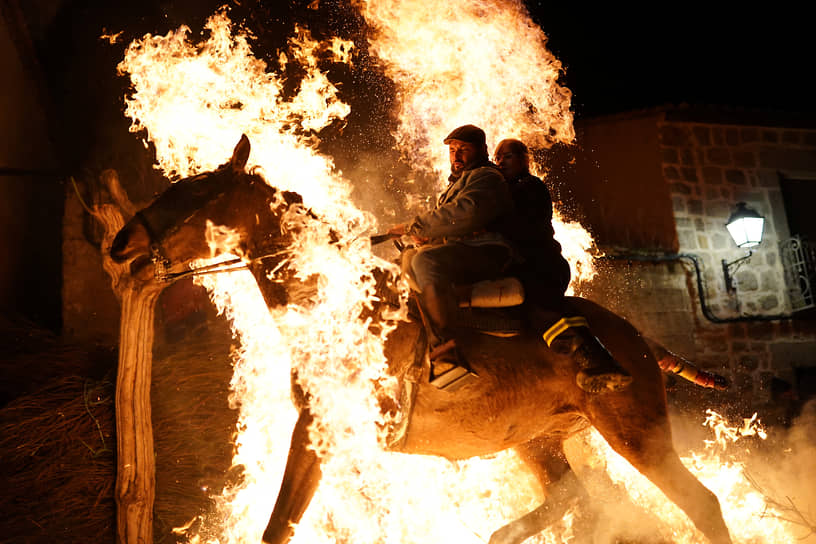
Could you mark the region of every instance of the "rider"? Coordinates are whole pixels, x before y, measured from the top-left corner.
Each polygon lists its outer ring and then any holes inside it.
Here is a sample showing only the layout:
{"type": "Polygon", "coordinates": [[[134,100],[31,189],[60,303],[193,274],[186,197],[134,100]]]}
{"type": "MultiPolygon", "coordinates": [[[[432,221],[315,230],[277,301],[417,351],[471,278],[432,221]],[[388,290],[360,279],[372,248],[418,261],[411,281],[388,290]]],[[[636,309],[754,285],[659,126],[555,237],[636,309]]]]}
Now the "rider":
{"type": "Polygon", "coordinates": [[[560,244],[555,240],[552,222],[552,201],[545,182],[529,172],[529,152],[524,143],[514,138],[500,141],[495,151],[495,160],[506,180],[514,200],[514,212],[506,217],[499,230],[512,242],[523,261],[518,274],[523,284],[534,328],[544,331],[543,336],[548,345],[557,352],[571,355],[578,365],[577,383],[583,390],[594,393],[625,388],[631,381],[631,376],[623,369],[590,331],[586,320],[579,316],[565,316],[564,295],[570,279],[569,265],[562,255],[560,244]]]}
{"type": "Polygon", "coordinates": [[[513,256],[512,248],[498,231],[497,226],[512,209],[512,201],[508,186],[496,166],[489,161],[485,132],[480,128],[470,124],[456,128],[443,141],[448,146],[451,169],[448,185],[439,198],[434,209],[419,215],[408,223],[395,226],[388,233],[395,235],[409,234],[421,245],[411,257],[408,267],[418,290],[418,300],[431,329],[431,363],[447,363],[455,369],[468,367],[457,347],[453,333],[454,321],[458,307],[454,286],[497,277],[509,266],[513,256]]]}

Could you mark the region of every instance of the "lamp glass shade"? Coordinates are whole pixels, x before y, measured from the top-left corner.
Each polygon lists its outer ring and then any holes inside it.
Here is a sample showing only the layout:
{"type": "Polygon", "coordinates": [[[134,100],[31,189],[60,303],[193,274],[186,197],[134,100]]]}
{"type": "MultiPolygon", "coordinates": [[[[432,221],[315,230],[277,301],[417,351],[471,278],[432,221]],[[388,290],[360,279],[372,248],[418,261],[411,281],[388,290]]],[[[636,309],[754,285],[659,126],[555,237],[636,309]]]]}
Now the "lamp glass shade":
{"type": "Polygon", "coordinates": [[[737,204],[737,210],[730,216],[726,226],[732,238],[737,246],[741,248],[751,248],[759,245],[762,239],[764,227],[764,218],[754,210],[746,207],[745,203],[741,202],[737,204]]]}

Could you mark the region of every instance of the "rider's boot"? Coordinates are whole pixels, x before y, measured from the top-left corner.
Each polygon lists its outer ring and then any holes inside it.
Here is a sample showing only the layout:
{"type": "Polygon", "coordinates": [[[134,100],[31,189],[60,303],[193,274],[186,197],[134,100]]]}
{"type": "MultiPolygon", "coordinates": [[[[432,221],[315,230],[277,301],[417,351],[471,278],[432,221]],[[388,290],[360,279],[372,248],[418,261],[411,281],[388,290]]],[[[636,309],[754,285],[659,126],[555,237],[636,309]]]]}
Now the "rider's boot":
{"type": "Polygon", "coordinates": [[[456,309],[455,301],[445,289],[435,288],[430,288],[425,290],[420,298],[423,315],[429,339],[429,357],[431,365],[430,378],[430,383],[440,389],[451,392],[457,390],[477,377],[471,370],[458,347],[455,339],[448,326],[456,309]]]}
{"type": "Polygon", "coordinates": [[[454,338],[438,337],[431,344],[429,355],[431,369],[429,379],[431,384],[440,389],[450,392],[455,391],[475,380],[478,376],[472,371],[462,355],[454,338]]]}
{"type": "Polygon", "coordinates": [[[622,390],[629,386],[632,381],[631,375],[623,368],[618,363],[598,339],[590,330],[586,321],[583,317],[564,317],[544,333],[544,339],[555,352],[565,355],[569,355],[577,364],[578,370],[576,381],[581,389],[590,393],[613,392],[622,390]]]}

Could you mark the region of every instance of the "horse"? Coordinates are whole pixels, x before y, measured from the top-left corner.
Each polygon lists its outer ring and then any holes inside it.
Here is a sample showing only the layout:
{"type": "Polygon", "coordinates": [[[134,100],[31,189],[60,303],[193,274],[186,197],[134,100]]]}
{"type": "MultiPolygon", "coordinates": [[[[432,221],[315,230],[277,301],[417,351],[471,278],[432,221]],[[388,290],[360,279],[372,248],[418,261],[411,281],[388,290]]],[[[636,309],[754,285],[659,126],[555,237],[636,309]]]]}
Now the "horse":
{"type": "MultiPolygon", "coordinates": [[[[417,384],[412,415],[398,452],[440,456],[452,460],[482,456],[513,448],[540,481],[546,497],[538,508],[494,531],[490,544],[519,543],[560,520],[571,503],[587,503],[590,499],[564,454],[564,440],[591,425],[601,434],[608,444],[685,512],[712,544],[729,544],[731,540],[717,497],[688,471],[673,448],[665,390],[660,369],[647,341],[623,318],[589,300],[569,296],[569,307],[588,321],[594,333],[634,379],[624,391],[590,394],[576,386],[576,369],[569,357],[552,352],[538,334],[526,330],[513,337],[489,336],[474,330],[462,332],[461,351],[479,378],[455,391],[443,391],[424,381],[417,384]]],[[[228,162],[214,171],[178,181],[137,214],[117,233],[109,253],[116,262],[130,262],[131,274],[144,276],[154,273],[152,262],[171,268],[189,265],[193,260],[212,257],[206,238],[207,222],[228,227],[238,234],[240,254],[255,278],[268,307],[289,303],[297,288],[279,257],[292,240],[293,233],[281,227],[282,214],[290,207],[303,205],[300,195],[271,188],[260,175],[245,171],[251,144],[243,135],[228,162]]],[[[302,392],[293,382],[293,398],[299,412],[278,497],[262,539],[269,544],[289,542],[322,477],[319,456],[309,446],[308,428],[314,417],[302,392]]],[[[405,372],[407,359],[413,360],[423,325],[402,320],[388,336],[385,348],[391,373],[405,372]]]]}

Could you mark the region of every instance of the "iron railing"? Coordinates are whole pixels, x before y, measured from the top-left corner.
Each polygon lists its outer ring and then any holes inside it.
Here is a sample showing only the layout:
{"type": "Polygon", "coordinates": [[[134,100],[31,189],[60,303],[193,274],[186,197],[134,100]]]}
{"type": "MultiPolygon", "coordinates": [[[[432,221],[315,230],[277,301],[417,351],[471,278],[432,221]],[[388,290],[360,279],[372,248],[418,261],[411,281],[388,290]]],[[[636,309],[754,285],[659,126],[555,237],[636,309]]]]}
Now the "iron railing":
{"type": "Polygon", "coordinates": [[[808,239],[797,235],[780,242],[780,253],[784,270],[787,289],[793,311],[800,311],[816,307],[816,300],[814,290],[816,286],[816,243],[808,239]]]}

